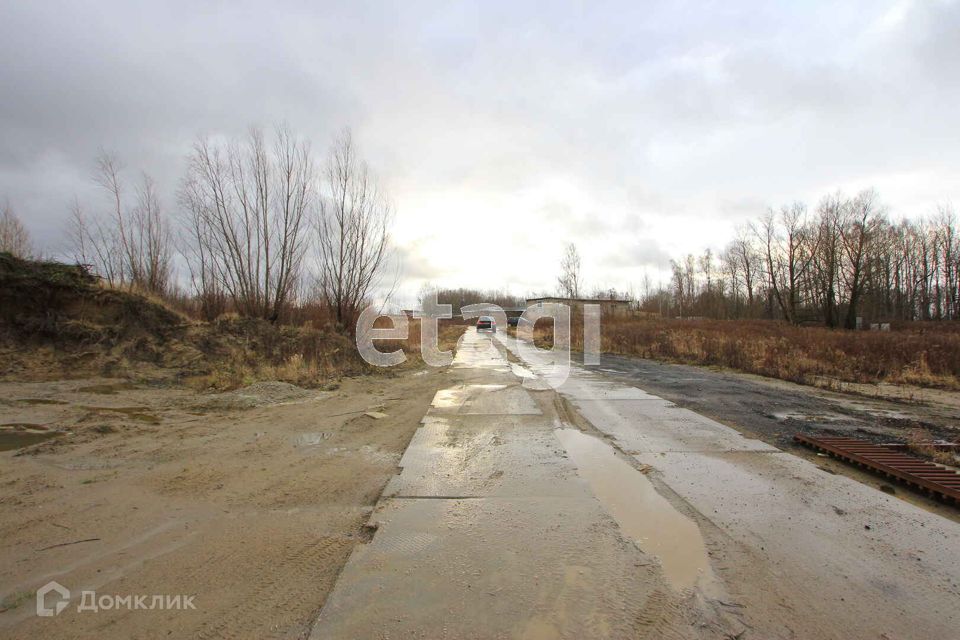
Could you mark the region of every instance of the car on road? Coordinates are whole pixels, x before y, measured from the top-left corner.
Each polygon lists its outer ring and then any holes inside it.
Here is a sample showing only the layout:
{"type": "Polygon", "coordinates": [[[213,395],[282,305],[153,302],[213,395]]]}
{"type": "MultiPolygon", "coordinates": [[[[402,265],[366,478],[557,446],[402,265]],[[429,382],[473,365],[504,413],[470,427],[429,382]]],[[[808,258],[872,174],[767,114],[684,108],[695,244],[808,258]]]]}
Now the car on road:
{"type": "Polygon", "coordinates": [[[508,326],[517,327],[521,318],[518,316],[514,317],[508,317],[507,322],[508,322],[508,326]]]}
{"type": "Polygon", "coordinates": [[[496,333],[496,323],[495,319],[489,316],[480,316],[477,321],[476,328],[477,332],[486,331],[490,331],[496,333]]]}

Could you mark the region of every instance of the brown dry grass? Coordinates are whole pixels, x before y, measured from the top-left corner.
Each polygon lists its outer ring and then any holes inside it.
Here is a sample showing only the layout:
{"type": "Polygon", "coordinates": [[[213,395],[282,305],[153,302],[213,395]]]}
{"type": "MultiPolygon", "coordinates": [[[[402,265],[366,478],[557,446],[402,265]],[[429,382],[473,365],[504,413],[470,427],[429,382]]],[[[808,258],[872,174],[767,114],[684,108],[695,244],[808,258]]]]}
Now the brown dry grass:
{"type": "MultiPolygon", "coordinates": [[[[192,320],[154,296],[104,286],[83,268],[51,262],[24,261],[0,253],[0,378],[36,381],[93,376],[124,377],[152,381],[170,380],[197,388],[228,390],[260,380],[278,380],[308,387],[324,386],[343,376],[395,372],[371,366],[361,359],[352,338],[335,331],[318,315],[295,326],[226,313],[210,323],[192,320]]],[[[410,321],[410,338],[395,345],[379,344],[380,350],[404,349],[409,358],[402,368],[421,365],[419,321],[410,321]]],[[[441,342],[450,349],[464,328],[446,324],[441,327],[441,342]]]]}
{"type": "Polygon", "coordinates": [[[934,440],[932,435],[928,430],[921,428],[916,428],[909,431],[906,438],[908,451],[943,465],[955,467],[960,463],[956,450],[945,450],[934,445],[934,440]]]}
{"type": "MultiPolygon", "coordinates": [[[[414,318],[408,320],[408,336],[406,340],[377,340],[375,345],[379,351],[388,352],[400,349],[404,351],[408,358],[404,366],[418,365],[422,364],[421,349],[421,328],[420,319],[414,318]]],[[[467,325],[441,320],[438,327],[438,346],[441,351],[453,350],[466,329],[467,325]]],[[[382,317],[374,324],[378,328],[390,328],[390,323],[386,317],[382,317]]]]}
{"type": "MultiPolygon", "coordinates": [[[[345,336],[317,330],[308,325],[303,327],[276,326],[257,321],[244,321],[235,317],[228,321],[233,324],[246,324],[260,332],[251,343],[251,333],[240,334],[246,339],[240,342],[235,341],[225,352],[217,367],[208,374],[192,379],[193,387],[226,390],[238,388],[259,380],[277,380],[305,387],[321,386],[344,376],[363,374],[377,374],[392,375],[422,366],[419,319],[409,320],[407,340],[378,340],[375,345],[379,351],[389,352],[401,349],[407,356],[407,361],[397,367],[381,368],[369,365],[360,358],[354,342],[345,336]]],[[[438,337],[440,351],[453,350],[466,326],[441,323],[438,337]]],[[[376,325],[382,328],[389,327],[389,322],[383,317],[376,325]]],[[[222,319],[213,325],[228,322],[222,319]]]]}
{"type": "MultiPolygon", "coordinates": [[[[260,380],[277,380],[307,387],[321,386],[343,376],[367,373],[369,368],[358,356],[352,342],[344,336],[308,326],[298,327],[272,324],[264,321],[226,317],[211,323],[199,323],[192,328],[185,341],[189,352],[192,347],[203,353],[212,365],[205,371],[202,365],[197,367],[199,375],[189,376],[187,380],[192,387],[229,390],[260,380]]],[[[192,368],[188,363],[169,362],[172,366],[186,373],[192,368]]],[[[170,353],[169,345],[164,351],[170,353]]]]}
{"type": "MultiPolygon", "coordinates": [[[[893,383],[954,390],[960,389],[960,325],[952,323],[910,323],[899,326],[890,332],[832,330],[820,327],[799,327],[776,321],[754,320],[679,320],[652,318],[603,319],[601,327],[602,349],[605,353],[628,355],[670,362],[721,367],[806,384],[820,384],[831,380],[860,383],[893,383]]],[[[582,321],[572,322],[572,344],[574,349],[582,349],[582,321]]],[[[549,343],[550,328],[537,326],[537,340],[549,343]]]]}

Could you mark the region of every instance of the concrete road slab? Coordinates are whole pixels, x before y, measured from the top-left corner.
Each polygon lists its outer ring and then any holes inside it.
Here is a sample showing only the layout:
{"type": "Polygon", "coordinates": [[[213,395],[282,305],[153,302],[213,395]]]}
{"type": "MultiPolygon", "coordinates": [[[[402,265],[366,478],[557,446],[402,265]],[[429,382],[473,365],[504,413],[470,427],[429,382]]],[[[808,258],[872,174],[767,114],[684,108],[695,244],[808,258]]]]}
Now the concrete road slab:
{"type": "MultiPolygon", "coordinates": [[[[747,637],[914,638],[954,637],[960,625],[960,525],[846,477],[828,474],[809,462],[757,440],[746,438],[734,429],[647,393],[639,400],[634,386],[644,386],[635,375],[632,384],[575,366],[560,391],[587,421],[648,470],[648,476],[671,501],[696,517],[707,536],[713,566],[751,627],[747,637]]],[[[528,368],[535,374],[543,369],[544,356],[535,354],[528,368]]],[[[510,338],[501,340],[514,354],[519,351],[510,338]]]]}
{"type": "Polygon", "coordinates": [[[472,329],[468,329],[459,345],[452,364],[455,369],[464,368],[506,368],[507,364],[492,340],[493,334],[478,334],[472,329]]]}
{"type": "Polygon", "coordinates": [[[635,638],[638,621],[657,615],[676,621],[665,624],[667,633],[676,633],[683,617],[681,597],[652,588],[651,574],[655,569],[637,548],[617,535],[617,528],[591,496],[572,498],[492,498],[469,500],[390,500],[379,515],[380,527],[372,542],[353,554],[311,633],[313,639],[398,638],[635,638]]]}
{"type": "Polygon", "coordinates": [[[769,453],[740,451],[703,453],[689,452],[649,453],[636,455],[637,460],[656,469],[655,476],[735,540],[776,570],[778,577],[800,600],[821,599],[821,615],[848,629],[863,628],[865,621],[880,622],[891,638],[922,638],[949,637],[958,630],[960,594],[960,529],[955,523],[915,507],[847,477],[828,474],[807,461],[785,452],[769,453]]]}
{"type": "Polygon", "coordinates": [[[492,421],[488,416],[472,415],[443,416],[429,416],[428,421],[416,432],[401,461],[402,473],[392,479],[384,496],[448,496],[452,497],[477,496],[554,496],[576,495],[582,484],[572,463],[564,457],[564,450],[553,435],[554,425],[548,419],[529,416],[499,416],[492,421]]]}
{"type": "Polygon", "coordinates": [[[725,425],[663,400],[615,400],[609,389],[618,382],[575,367],[566,386],[575,391],[561,390],[583,417],[649,470],[649,477],[678,504],[696,514],[711,533],[708,541],[717,571],[759,637],[825,637],[912,638],[952,637],[960,623],[960,526],[846,477],[828,474],[807,461],[745,436],[725,425]],[[795,608],[792,603],[817,603],[816,607],[795,608]]]}
{"type": "Polygon", "coordinates": [[[514,382],[510,384],[464,384],[438,391],[431,405],[431,415],[457,414],[464,415],[538,415],[542,413],[531,396],[521,385],[514,382]]]}
{"type": "Polygon", "coordinates": [[[616,439],[621,448],[627,451],[654,452],[669,451],[761,451],[774,452],[779,450],[759,440],[745,438],[735,430],[696,413],[662,400],[624,400],[620,401],[580,399],[571,398],[573,404],[588,421],[595,425],[601,425],[604,432],[616,439]]]}
{"type": "Polygon", "coordinates": [[[581,374],[570,378],[557,390],[574,400],[650,400],[662,403],[666,401],[640,389],[606,381],[588,374],[581,374]]]}
{"type": "Polygon", "coordinates": [[[598,493],[614,479],[639,472],[617,458],[621,474],[596,473],[599,468],[611,465],[612,450],[599,457],[568,440],[564,445],[555,434],[561,422],[555,412],[545,415],[515,375],[510,383],[502,382],[506,360],[497,350],[498,363],[488,348],[492,338],[468,333],[463,338],[461,367],[452,373],[463,382],[439,393],[399,464],[402,472],[390,482],[371,520],[378,529],[371,542],[352,554],[312,631],[311,638],[533,638],[726,637],[743,629],[704,604],[699,590],[668,584],[659,558],[645,553],[617,522],[633,523],[632,511],[611,507],[616,501],[598,493]],[[578,463],[567,456],[571,447],[582,458],[578,463]],[[576,465],[589,463],[592,475],[576,465]]]}

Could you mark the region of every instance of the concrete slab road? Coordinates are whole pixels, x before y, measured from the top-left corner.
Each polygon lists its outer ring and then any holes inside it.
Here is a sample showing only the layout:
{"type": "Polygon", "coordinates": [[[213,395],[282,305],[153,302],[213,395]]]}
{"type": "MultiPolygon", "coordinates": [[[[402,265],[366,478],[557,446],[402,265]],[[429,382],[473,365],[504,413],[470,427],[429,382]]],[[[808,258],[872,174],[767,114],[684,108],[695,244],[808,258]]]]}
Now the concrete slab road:
{"type": "Polygon", "coordinates": [[[890,498],[856,482],[821,472],[815,466],[636,388],[578,368],[558,392],[537,381],[547,362],[535,354],[523,362],[512,338],[467,331],[451,369],[451,386],[438,393],[401,461],[402,472],[390,482],[370,522],[377,528],[374,538],[351,557],[313,627],[311,638],[907,638],[958,637],[960,538],[958,525],[890,498]]]}
{"type": "MultiPolygon", "coordinates": [[[[580,417],[646,470],[663,495],[697,520],[710,550],[711,564],[732,602],[737,603],[753,638],[960,638],[960,524],[885,494],[849,478],[825,472],[813,464],[760,441],[746,438],[732,428],[656,397],[628,398],[623,394],[634,387],[575,366],[568,381],[558,390],[580,417]]],[[[515,340],[502,336],[502,343],[514,353],[520,353],[515,340]]],[[[543,366],[543,358],[534,353],[530,367],[543,366]]]]}

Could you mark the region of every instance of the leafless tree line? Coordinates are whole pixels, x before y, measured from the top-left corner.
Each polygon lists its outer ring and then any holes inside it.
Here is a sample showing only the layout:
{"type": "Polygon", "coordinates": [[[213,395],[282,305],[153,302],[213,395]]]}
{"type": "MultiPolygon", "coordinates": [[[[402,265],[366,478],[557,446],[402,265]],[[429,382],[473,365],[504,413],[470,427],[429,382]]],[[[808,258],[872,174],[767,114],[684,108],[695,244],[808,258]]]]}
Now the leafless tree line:
{"type": "Polygon", "coordinates": [[[170,228],[161,210],[156,185],[148,175],[143,173],[134,189],[133,201],[129,204],[121,175],[122,167],[115,157],[102,151],[97,160],[93,179],[109,196],[109,210],[98,215],[87,215],[77,200],[73,205],[70,234],[76,260],[81,263],[90,265],[113,286],[133,288],[158,295],[166,294],[171,284],[172,270],[172,257],[170,228]]]}
{"type": "Polygon", "coordinates": [[[574,243],[567,243],[563,256],[561,260],[561,272],[557,282],[559,294],[563,297],[570,298],[580,298],[581,280],[580,274],[581,268],[581,261],[579,253],[574,243]]]}
{"type": "Polygon", "coordinates": [[[455,288],[437,288],[427,282],[421,289],[418,301],[422,303],[423,298],[430,292],[436,292],[438,304],[450,304],[454,314],[459,313],[461,307],[480,304],[494,304],[506,309],[513,308],[521,308],[525,306],[525,298],[512,294],[508,291],[501,289],[479,289],[463,287],[455,288]]]}
{"type": "Polygon", "coordinates": [[[311,296],[324,301],[339,329],[350,330],[360,309],[378,287],[389,258],[391,206],[364,162],[358,158],[349,130],[337,136],[324,170],[319,172],[308,142],[281,125],[269,136],[253,128],[243,140],[220,141],[202,137],[195,142],[177,196],[180,214],[173,223],[162,214],[155,185],[145,173],[135,191],[132,205],[127,206],[120,164],[107,153],[98,158],[95,180],[111,198],[108,212],[87,216],[78,203],[74,207],[71,237],[76,260],[90,265],[112,285],[130,287],[164,296],[175,294],[174,260],[179,254],[189,274],[190,297],[201,316],[211,320],[227,310],[276,322],[297,299],[311,296]]]}
{"type": "Polygon", "coordinates": [[[823,198],[812,213],[800,202],[769,211],[752,224],[742,228],[717,258],[708,250],[698,258],[691,255],[672,263],[671,290],[652,295],[642,302],[645,309],[663,305],[662,295],[669,294],[668,306],[675,315],[726,318],[757,317],[780,317],[792,323],[816,321],[830,327],[856,328],[860,317],[872,322],[892,320],[960,320],[960,255],[955,214],[950,207],[942,206],[936,214],[921,220],[892,221],[872,189],[848,198],[839,192],[823,198]]]}
{"type": "Polygon", "coordinates": [[[317,284],[325,302],[334,314],[337,324],[342,327],[351,326],[361,310],[361,306],[382,275],[389,250],[389,227],[392,216],[391,204],[379,189],[366,164],[358,158],[349,131],[345,131],[334,142],[326,171],[326,182],[330,191],[320,202],[319,214],[314,225],[317,236],[319,279],[317,284]]]}
{"type": "Polygon", "coordinates": [[[0,252],[7,252],[19,258],[27,258],[33,255],[33,248],[29,233],[11,207],[9,201],[5,201],[3,207],[0,211],[0,252]]]}
{"type": "Polygon", "coordinates": [[[301,272],[301,264],[306,246],[306,216],[316,197],[314,169],[309,146],[284,128],[277,128],[271,149],[261,131],[253,129],[245,140],[218,145],[205,138],[196,142],[179,196],[184,213],[187,235],[184,242],[193,287],[207,317],[220,312],[227,298],[240,315],[276,320],[289,301],[301,272]]]}

